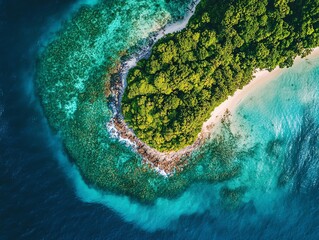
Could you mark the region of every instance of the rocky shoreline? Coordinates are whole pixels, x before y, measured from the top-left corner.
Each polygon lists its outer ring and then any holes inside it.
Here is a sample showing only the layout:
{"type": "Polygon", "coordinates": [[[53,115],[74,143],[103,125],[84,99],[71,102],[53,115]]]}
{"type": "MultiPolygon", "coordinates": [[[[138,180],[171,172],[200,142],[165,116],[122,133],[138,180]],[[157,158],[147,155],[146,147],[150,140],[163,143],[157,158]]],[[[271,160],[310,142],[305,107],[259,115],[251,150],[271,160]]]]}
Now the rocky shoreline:
{"type": "Polygon", "coordinates": [[[118,67],[118,72],[114,74],[111,78],[110,88],[108,96],[109,98],[113,116],[107,124],[107,128],[112,137],[120,140],[139,154],[143,159],[143,163],[148,164],[162,175],[167,176],[179,171],[182,171],[184,166],[187,165],[187,159],[191,154],[195,150],[203,144],[210,134],[201,132],[198,136],[197,140],[191,145],[184,148],[178,151],[166,152],[161,152],[151,147],[142,141],[136,136],[131,128],[125,123],[124,118],[121,112],[121,98],[125,88],[123,78],[126,67],[125,63],[118,67]]]}
{"type": "Polygon", "coordinates": [[[168,176],[175,173],[175,172],[182,171],[184,166],[187,165],[187,159],[193,151],[203,144],[207,138],[209,134],[200,133],[197,139],[193,144],[178,151],[166,152],[161,152],[151,147],[139,139],[124,121],[121,109],[121,101],[126,85],[126,78],[129,70],[136,65],[138,61],[144,58],[147,58],[153,45],[162,37],[169,33],[179,31],[187,25],[189,19],[193,14],[196,7],[200,0],[197,0],[190,3],[189,10],[182,22],[178,22],[166,26],[150,38],[150,44],[144,49],[140,50],[138,54],[132,57],[128,61],[124,61],[117,66],[114,72],[116,72],[111,76],[111,80],[107,87],[107,96],[110,100],[110,104],[113,116],[107,124],[107,128],[113,138],[117,138],[138,153],[143,158],[143,163],[147,164],[161,174],[165,176],[168,176]]]}

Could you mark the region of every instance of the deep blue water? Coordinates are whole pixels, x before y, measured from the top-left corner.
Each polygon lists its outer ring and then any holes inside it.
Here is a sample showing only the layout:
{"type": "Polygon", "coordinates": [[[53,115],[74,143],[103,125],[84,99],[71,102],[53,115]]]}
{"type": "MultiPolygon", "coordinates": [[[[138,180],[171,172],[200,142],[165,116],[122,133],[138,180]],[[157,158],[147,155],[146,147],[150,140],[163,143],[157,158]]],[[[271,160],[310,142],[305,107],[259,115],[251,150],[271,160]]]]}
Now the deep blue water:
{"type": "MultiPolygon", "coordinates": [[[[312,115],[318,111],[318,102],[312,102],[301,108],[299,116],[300,130],[292,133],[287,144],[282,167],[284,175],[283,180],[292,178],[291,184],[286,185],[287,191],[279,189],[279,193],[261,191],[261,204],[266,210],[258,211],[261,207],[251,200],[235,211],[216,210],[213,204],[210,210],[182,216],[169,228],[152,232],[145,231],[133,224],[123,220],[116,212],[99,203],[88,203],[81,200],[76,193],[74,183],[68,176],[57,159],[56,151],[60,146],[59,139],[51,133],[33,89],[33,81],[37,50],[42,47],[40,39],[52,23],[63,18],[75,1],[30,1],[0,1],[0,147],[0,239],[200,239],[319,239],[319,188],[318,175],[319,171],[318,140],[319,131],[317,118],[312,115]],[[275,196],[278,201],[268,201],[264,200],[275,196]]],[[[252,117],[261,117],[263,112],[247,113],[249,108],[240,110],[252,117]]],[[[276,154],[276,144],[274,143],[269,154],[276,154]]],[[[202,190],[206,191],[211,186],[203,186],[202,190]]],[[[317,69],[315,76],[319,76],[317,69]]]]}
{"type": "Polygon", "coordinates": [[[59,166],[54,156],[54,149],[50,134],[38,101],[33,95],[32,80],[36,54],[35,50],[39,47],[38,40],[45,32],[47,26],[56,19],[60,19],[74,1],[67,0],[59,1],[55,0],[47,1],[32,0],[24,1],[11,0],[6,2],[0,1],[0,38],[1,50],[0,89],[0,225],[0,239],[96,239],[147,238],[151,236],[122,221],[119,217],[110,210],[98,204],[87,204],[77,199],[72,185],[59,166]]]}

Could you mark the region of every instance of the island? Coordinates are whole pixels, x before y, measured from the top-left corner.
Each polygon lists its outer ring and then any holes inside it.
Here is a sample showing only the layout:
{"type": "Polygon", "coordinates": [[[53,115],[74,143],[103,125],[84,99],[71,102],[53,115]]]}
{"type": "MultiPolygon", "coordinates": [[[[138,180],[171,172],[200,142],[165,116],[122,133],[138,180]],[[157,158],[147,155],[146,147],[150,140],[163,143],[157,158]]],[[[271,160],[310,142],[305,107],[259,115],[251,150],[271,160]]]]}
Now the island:
{"type": "MultiPolygon", "coordinates": [[[[230,96],[250,82],[257,70],[265,69],[271,71],[278,66],[282,68],[291,66],[297,56],[306,56],[315,47],[319,45],[319,1],[283,0],[236,0],[201,0],[197,6],[192,1],[165,1],[165,5],[150,3],[134,6],[154,22],[163,24],[178,22],[187,13],[194,12],[185,29],[172,33],[163,33],[161,39],[156,36],[164,28],[152,30],[151,24],[139,31],[140,16],[130,15],[133,11],[122,7],[122,2],[110,3],[102,2],[92,7],[82,7],[46,47],[39,57],[37,68],[37,90],[46,116],[52,129],[59,134],[66,151],[88,184],[99,189],[127,195],[139,201],[150,203],[161,197],[171,198],[177,196],[195,182],[218,182],[233,178],[240,173],[240,161],[233,161],[234,156],[252,155],[254,150],[247,149],[240,154],[236,142],[240,136],[230,130],[226,111],[223,122],[223,133],[210,138],[201,132],[203,125],[209,118],[211,113],[230,96]],[[137,55],[138,61],[135,67],[129,67],[130,57],[137,55]],[[114,9],[122,14],[108,13],[104,9],[114,9]],[[146,35],[144,29],[150,29],[146,35]]],[[[233,189],[223,193],[235,194],[233,189]]]]}
{"type": "Polygon", "coordinates": [[[319,44],[318,31],[318,11],[313,2],[297,1],[264,1],[255,0],[227,1],[205,0],[199,4],[194,15],[186,28],[182,31],[175,34],[170,34],[155,44],[149,57],[140,61],[136,67],[130,70],[127,80],[127,84],[122,101],[122,109],[125,120],[139,139],[156,149],[163,151],[176,151],[194,143],[200,132],[203,124],[209,117],[211,112],[237,90],[243,87],[252,80],[254,71],[258,69],[266,69],[271,71],[277,66],[290,68],[296,55],[306,56],[312,48],[319,44]]]}
{"type": "Polygon", "coordinates": [[[219,1],[207,0],[199,3],[193,16],[188,23],[186,28],[176,33],[168,34],[153,45],[149,53],[137,63],[135,67],[129,69],[128,75],[118,72],[113,83],[118,87],[113,94],[116,107],[115,117],[112,123],[121,138],[128,139],[145,160],[161,170],[165,174],[169,174],[184,167],[184,160],[196,149],[205,142],[205,138],[210,135],[203,132],[203,123],[209,119],[211,112],[237,90],[242,88],[252,80],[257,69],[265,69],[270,72],[278,66],[282,68],[291,67],[297,55],[303,57],[309,54],[313,48],[319,44],[315,17],[319,14],[313,3],[299,3],[292,1],[223,1],[222,6],[219,1]]]}

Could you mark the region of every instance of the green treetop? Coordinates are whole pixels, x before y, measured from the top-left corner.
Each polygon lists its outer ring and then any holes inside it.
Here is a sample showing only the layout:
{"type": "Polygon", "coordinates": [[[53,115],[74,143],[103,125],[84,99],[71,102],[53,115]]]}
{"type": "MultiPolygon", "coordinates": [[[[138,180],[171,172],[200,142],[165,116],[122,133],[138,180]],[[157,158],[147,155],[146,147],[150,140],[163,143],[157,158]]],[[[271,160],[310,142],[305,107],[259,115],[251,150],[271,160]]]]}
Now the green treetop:
{"type": "Polygon", "coordinates": [[[193,143],[201,129],[203,122],[209,118],[211,112],[230,95],[251,81],[255,69],[264,69],[273,70],[276,66],[289,67],[293,64],[293,59],[298,55],[304,56],[309,53],[311,48],[319,45],[319,0],[202,0],[198,6],[186,29],[180,32],[168,35],[155,44],[149,59],[140,61],[136,67],[130,70],[127,80],[128,84],[122,100],[122,109],[125,120],[139,138],[151,146],[161,151],[177,150],[193,143]]]}

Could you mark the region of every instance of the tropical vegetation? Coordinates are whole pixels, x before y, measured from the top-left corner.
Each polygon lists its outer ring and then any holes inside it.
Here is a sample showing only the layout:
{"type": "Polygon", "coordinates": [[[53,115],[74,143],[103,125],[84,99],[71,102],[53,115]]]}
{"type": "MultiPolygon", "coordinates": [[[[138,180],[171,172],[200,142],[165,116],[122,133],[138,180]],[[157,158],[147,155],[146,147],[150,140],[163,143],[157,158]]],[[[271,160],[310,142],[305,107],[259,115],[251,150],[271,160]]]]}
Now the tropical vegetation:
{"type": "Polygon", "coordinates": [[[209,118],[211,112],[230,95],[250,82],[256,69],[265,69],[272,70],[277,66],[290,68],[296,55],[306,56],[312,48],[319,45],[319,0],[202,0],[196,10],[188,25],[183,31],[168,35],[155,44],[149,58],[140,61],[135,68],[130,70],[127,80],[128,85],[125,91],[122,102],[122,110],[126,121],[138,137],[151,146],[162,151],[178,150],[194,142],[200,132],[203,122],[209,118]]]}

